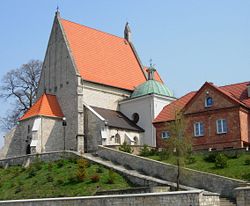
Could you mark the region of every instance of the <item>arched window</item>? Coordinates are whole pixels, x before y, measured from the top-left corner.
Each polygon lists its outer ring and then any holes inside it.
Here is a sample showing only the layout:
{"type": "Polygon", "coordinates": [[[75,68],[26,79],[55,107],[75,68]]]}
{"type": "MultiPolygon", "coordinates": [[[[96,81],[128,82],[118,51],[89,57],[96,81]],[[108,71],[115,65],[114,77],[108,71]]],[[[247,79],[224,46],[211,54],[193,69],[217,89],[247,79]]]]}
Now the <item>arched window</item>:
{"type": "Polygon", "coordinates": [[[211,107],[213,105],[213,101],[212,97],[206,97],[205,102],[205,107],[211,107]]]}
{"type": "Polygon", "coordinates": [[[121,143],[121,139],[119,134],[117,133],[115,136],[115,142],[116,144],[120,144],[121,143]]]}
{"type": "Polygon", "coordinates": [[[137,123],[139,120],[139,114],[137,113],[133,113],[132,118],[133,122],[137,123]]]}
{"type": "Polygon", "coordinates": [[[134,145],[138,145],[138,137],[136,136],[132,139],[134,139],[134,145]]]}

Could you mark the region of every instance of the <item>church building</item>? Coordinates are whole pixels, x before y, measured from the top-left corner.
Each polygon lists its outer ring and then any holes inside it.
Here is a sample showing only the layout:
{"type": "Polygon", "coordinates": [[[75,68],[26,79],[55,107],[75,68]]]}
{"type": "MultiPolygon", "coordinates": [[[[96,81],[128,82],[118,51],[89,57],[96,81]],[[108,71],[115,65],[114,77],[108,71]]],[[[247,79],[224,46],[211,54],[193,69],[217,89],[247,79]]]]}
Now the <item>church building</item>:
{"type": "Polygon", "coordinates": [[[145,67],[142,63],[131,40],[131,31],[127,22],[123,38],[66,20],[60,17],[60,13],[57,10],[54,20],[43,64],[36,101],[32,107],[21,117],[16,127],[11,130],[5,137],[5,145],[0,151],[0,157],[7,157],[61,150],[72,150],[82,152],[93,152],[97,150],[98,145],[121,145],[124,141],[132,145],[145,145],[156,146],[156,131],[152,124],[153,119],[158,115],[163,108],[175,99],[172,93],[163,82],[160,76],[153,66],[145,67]]]}

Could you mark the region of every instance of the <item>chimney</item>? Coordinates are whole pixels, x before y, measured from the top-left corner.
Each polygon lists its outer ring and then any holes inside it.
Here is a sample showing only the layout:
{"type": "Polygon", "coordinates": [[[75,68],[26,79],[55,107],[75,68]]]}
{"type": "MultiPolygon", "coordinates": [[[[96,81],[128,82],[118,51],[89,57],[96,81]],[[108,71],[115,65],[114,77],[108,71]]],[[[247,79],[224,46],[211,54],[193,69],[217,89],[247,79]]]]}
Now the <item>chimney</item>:
{"type": "Polygon", "coordinates": [[[247,86],[248,97],[250,97],[250,82],[247,86]]]}
{"type": "Polygon", "coordinates": [[[129,42],[131,42],[132,39],[131,38],[132,34],[130,28],[128,24],[128,21],[125,26],[124,33],[124,38],[129,42]]]}

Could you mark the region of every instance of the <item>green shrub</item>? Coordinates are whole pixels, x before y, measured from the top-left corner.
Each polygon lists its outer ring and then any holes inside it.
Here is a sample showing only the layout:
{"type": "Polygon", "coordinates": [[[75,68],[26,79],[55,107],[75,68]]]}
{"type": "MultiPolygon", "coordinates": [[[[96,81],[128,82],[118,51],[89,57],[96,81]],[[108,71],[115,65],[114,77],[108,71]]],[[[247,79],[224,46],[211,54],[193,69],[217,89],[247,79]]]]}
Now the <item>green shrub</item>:
{"type": "Polygon", "coordinates": [[[50,162],[48,165],[48,171],[51,172],[53,168],[53,164],[50,162]]]}
{"type": "Polygon", "coordinates": [[[245,160],[245,165],[250,165],[250,157],[247,157],[245,160]]]}
{"type": "Polygon", "coordinates": [[[151,152],[150,147],[149,149],[148,145],[144,144],[142,148],[140,148],[139,155],[140,156],[141,156],[145,157],[150,156],[151,152]]]}
{"type": "Polygon", "coordinates": [[[93,183],[99,182],[100,178],[101,177],[97,174],[93,174],[95,175],[91,176],[91,178],[90,178],[93,183]]]}
{"type": "Polygon", "coordinates": [[[242,176],[245,180],[250,181],[250,173],[246,173],[242,176]]]}
{"type": "Polygon", "coordinates": [[[77,162],[78,167],[76,175],[77,180],[80,182],[82,182],[85,178],[87,174],[85,173],[87,173],[86,168],[87,168],[89,164],[87,160],[85,159],[79,159],[77,162]]]}
{"type": "Polygon", "coordinates": [[[99,165],[96,169],[96,173],[103,173],[103,168],[100,166],[99,165]]]}
{"type": "Polygon", "coordinates": [[[70,158],[68,160],[70,163],[77,164],[77,162],[78,158],[74,157],[70,158]]]}
{"type": "Polygon", "coordinates": [[[165,160],[167,160],[168,159],[170,155],[167,149],[163,149],[163,150],[158,152],[158,153],[160,160],[160,161],[165,160]]]}
{"type": "Polygon", "coordinates": [[[19,185],[18,185],[15,190],[15,194],[19,193],[23,191],[23,187],[19,185]]]}
{"type": "Polygon", "coordinates": [[[36,171],[38,171],[42,169],[42,162],[39,157],[37,154],[35,160],[33,164],[30,165],[35,168],[36,171]]]}
{"type": "Polygon", "coordinates": [[[49,174],[48,173],[46,180],[47,178],[47,182],[53,182],[54,180],[54,178],[49,174]]]}
{"type": "Polygon", "coordinates": [[[59,160],[56,162],[57,168],[60,168],[64,166],[65,162],[62,158],[61,160],[59,160]]]}
{"type": "Polygon", "coordinates": [[[229,159],[238,159],[240,157],[240,153],[237,151],[233,151],[225,153],[226,157],[229,159]]]}
{"type": "Polygon", "coordinates": [[[206,154],[204,157],[204,161],[212,163],[215,163],[215,161],[217,154],[215,153],[208,153],[210,154],[206,154]]]}
{"type": "Polygon", "coordinates": [[[133,149],[132,149],[131,145],[129,145],[125,140],[123,143],[119,148],[119,150],[125,152],[129,153],[133,153],[133,149]]]}
{"type": "Polygon", "coordinates": [[[185,161],[186,164],[192,164],[196,162],[196,159],[194,155],[188,155],[185,161]]]}
{"type": "Polygon", "coordinates": [[[29,167],[28,170],[28,178],[32,178],[32,177],[36,176],[36,169],[33,167],[29,167]]]}
{"type": "Polygon", "coordinates": [[[56,181],[56,185],[63,185],[64,184],[64,180],[63,179],[59,179],[56,181]]]}
{"type": "Polygon", "coordinates": [[[72,175],[71,175],[67,178],[69,183],[73,183],[77,182],[77,180],[76,176],[72,175]]]}
{"type": "Polygon", "coordinates": [[[113,184],[115,179],[115,174],[113,170],[111,169],[109,169],[108,174],[108,178],[107,183],[109,184],[113,184]]]}
{"type": "Polygon", "coordinates": [[[218,153],[215,159],[215,167],[218,168],[223,168],[227,167],[227,157],[222,153],[218,153]]]}

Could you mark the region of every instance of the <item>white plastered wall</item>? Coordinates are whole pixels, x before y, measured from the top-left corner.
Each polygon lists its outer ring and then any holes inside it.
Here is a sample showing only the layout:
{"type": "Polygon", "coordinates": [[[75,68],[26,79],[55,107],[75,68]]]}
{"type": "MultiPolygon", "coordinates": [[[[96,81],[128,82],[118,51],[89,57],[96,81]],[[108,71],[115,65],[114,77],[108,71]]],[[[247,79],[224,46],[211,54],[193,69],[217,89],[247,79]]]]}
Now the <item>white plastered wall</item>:
{"type": "Polygon", "coordinates": [[[122,101],[119,105],[120,111],[132,120],[133,118],[133,114],[138,112],[139,116],[139,120],[136,124],[145,130],[144,136],[141,143],[146,144],[150,146],[156,146],[156,131],[152,123],[154,119],[160,112],[163,108],[164,106],[170,103],[175,99],[170,97],[164,97],[159,95],[149,94],[151,95],[147,95],[140,97],[126,100],[122,101]]]}

